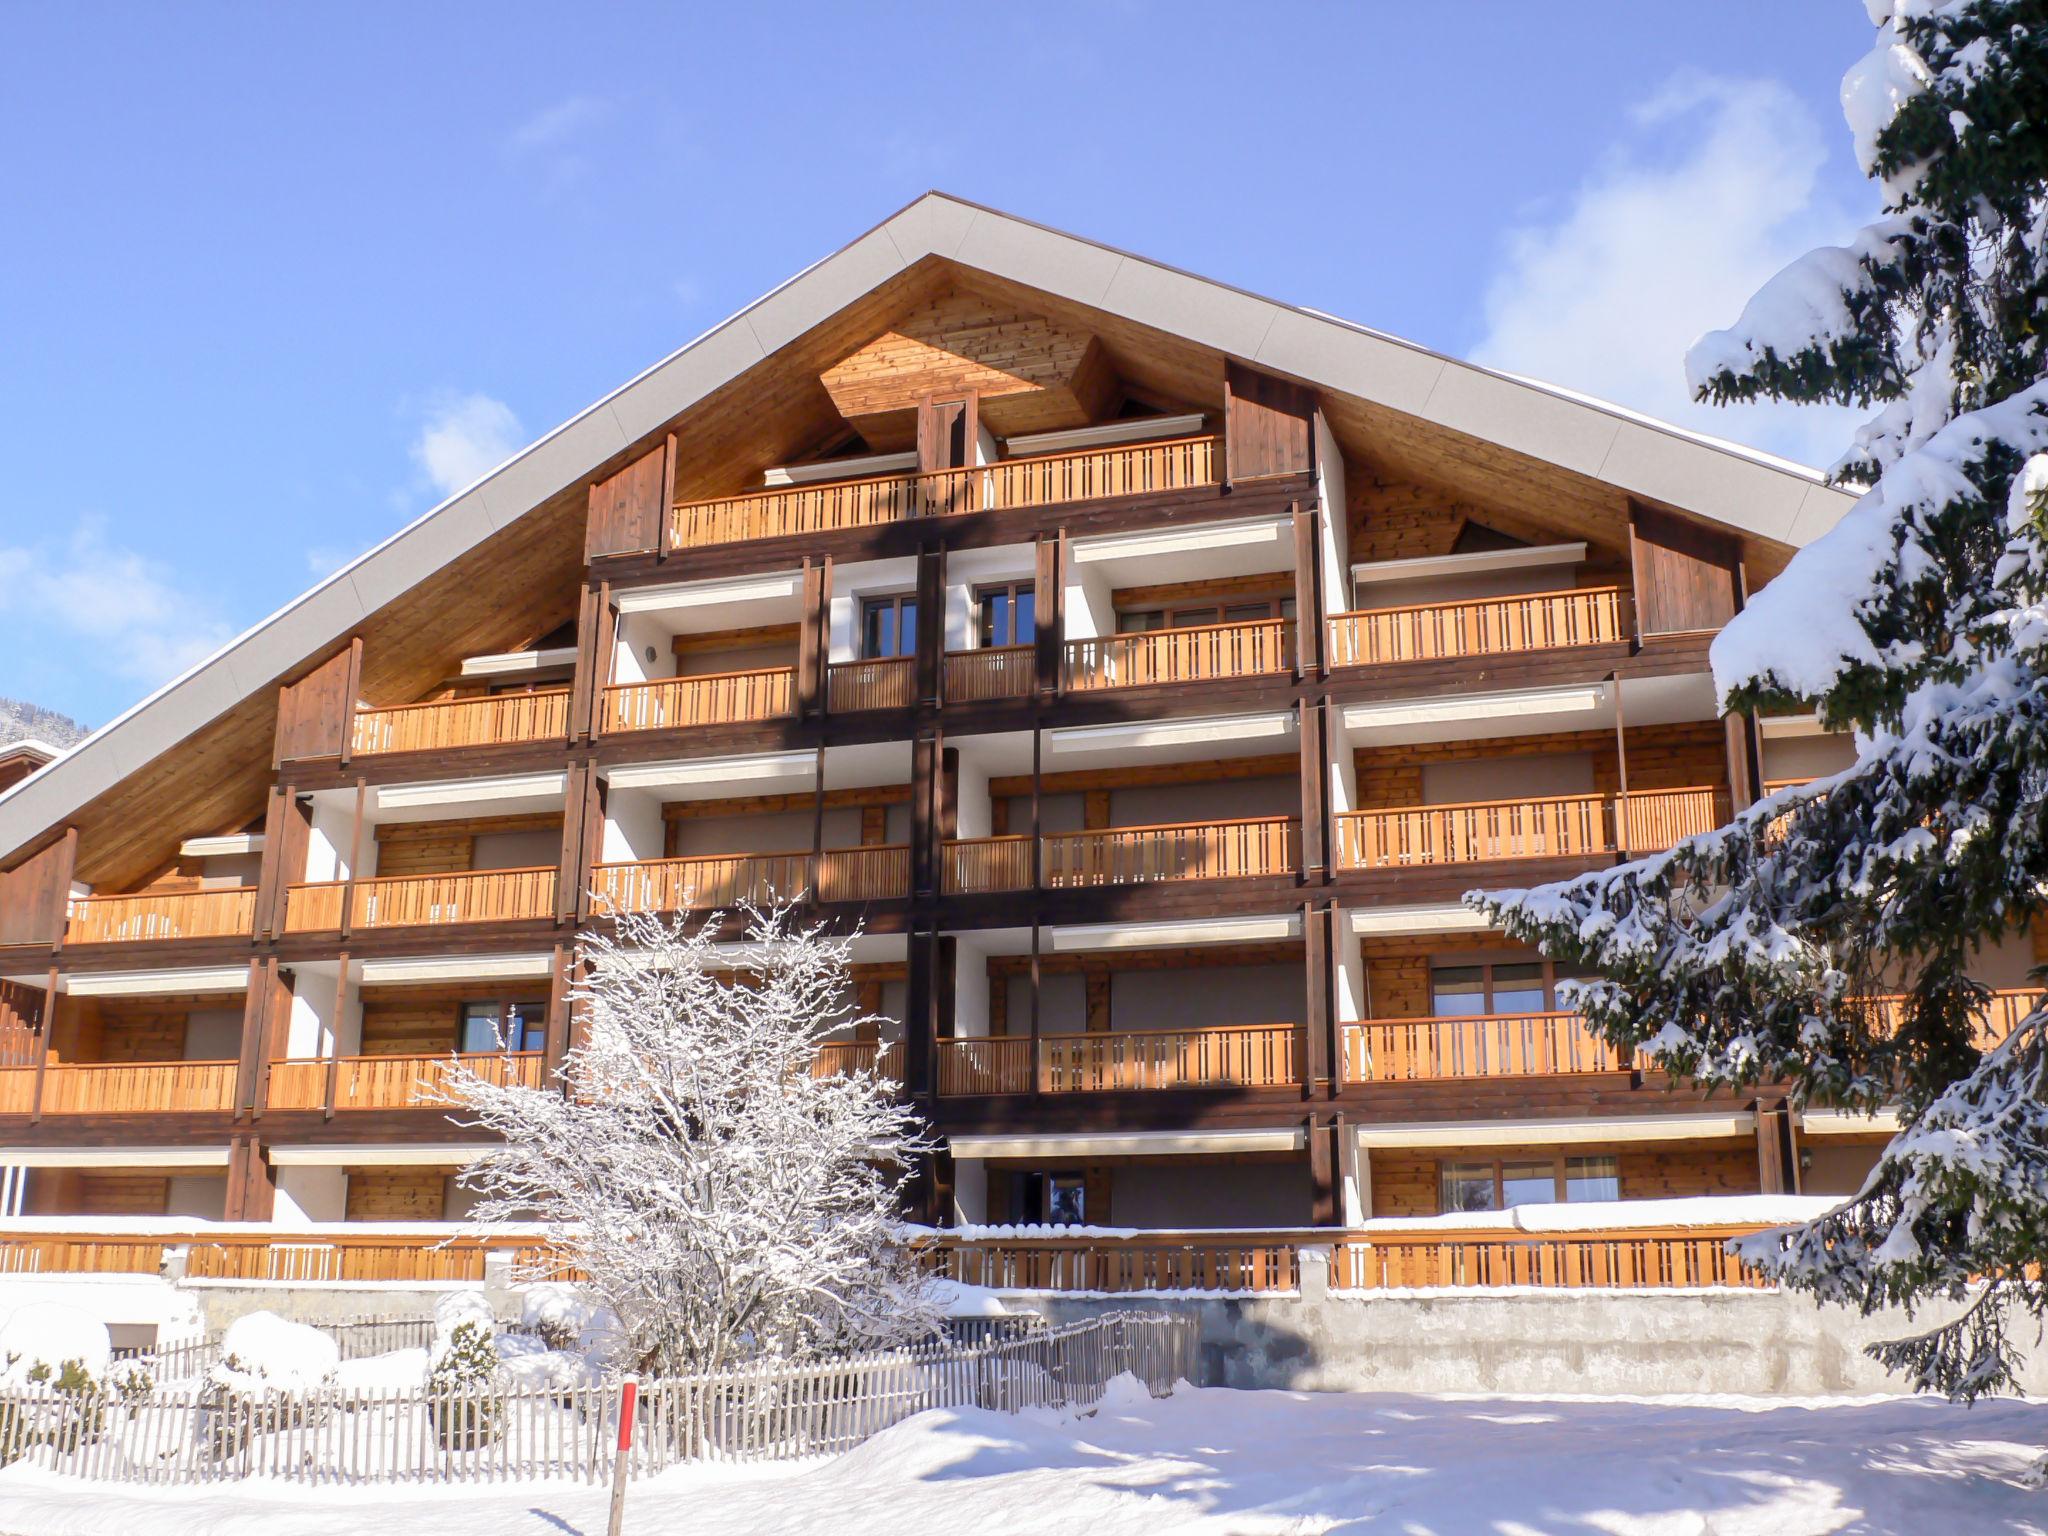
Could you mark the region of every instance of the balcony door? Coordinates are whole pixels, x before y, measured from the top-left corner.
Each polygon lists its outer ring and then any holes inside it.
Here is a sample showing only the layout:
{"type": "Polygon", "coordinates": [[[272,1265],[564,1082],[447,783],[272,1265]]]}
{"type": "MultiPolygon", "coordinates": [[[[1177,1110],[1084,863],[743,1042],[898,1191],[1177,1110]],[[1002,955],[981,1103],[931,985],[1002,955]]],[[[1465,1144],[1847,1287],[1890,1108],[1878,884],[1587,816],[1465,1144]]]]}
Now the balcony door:
{"type": "Polygon", "coordinates": [[[915,594],[898,594],[890,596],[866,598],[862,606],[861,659],[874,660],[916,656],[918,605],[915,594]]]}

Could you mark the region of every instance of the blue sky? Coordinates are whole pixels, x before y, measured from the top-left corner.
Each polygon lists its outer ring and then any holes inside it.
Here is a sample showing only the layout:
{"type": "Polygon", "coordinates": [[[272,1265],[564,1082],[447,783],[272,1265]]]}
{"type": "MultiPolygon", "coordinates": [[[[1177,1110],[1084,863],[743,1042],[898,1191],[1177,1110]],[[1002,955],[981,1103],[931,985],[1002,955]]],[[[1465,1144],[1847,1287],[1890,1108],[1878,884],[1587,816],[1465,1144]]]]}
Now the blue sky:
{"type": "Polygon", "coordinates": [[[1814,462],[1846,445],[1846,418],[1768,409],[1703,415],[1684,400],[1679,354],[1699,330],[1732,322],[1754,284],[1810,244],[1844,237],[1875,203],[1850,159],[1836,85],[1872,37],[1858,0],[1312,6],[1289,4],[654,6],[44,6],[0,3],[0,353],[0,690],[100,723],[542,431],[933,186],[1262,292],[1814,462]]]}

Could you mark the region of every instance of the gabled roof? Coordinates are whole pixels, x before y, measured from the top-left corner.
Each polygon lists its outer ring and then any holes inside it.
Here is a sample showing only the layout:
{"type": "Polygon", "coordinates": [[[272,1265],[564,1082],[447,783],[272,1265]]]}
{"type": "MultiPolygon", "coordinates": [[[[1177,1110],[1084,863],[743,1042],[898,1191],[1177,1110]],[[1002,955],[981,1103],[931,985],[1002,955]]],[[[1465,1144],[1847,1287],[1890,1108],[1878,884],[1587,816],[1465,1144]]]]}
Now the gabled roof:
{"type": "Polygon", "coordinates": [[[1325,390],[1380,406],[1783,545],[1801,546],[1831,527],[1852,501],[1814,471],[1527,379],[1488,370],[1328,315],[1279,302],[935,191],[757,300],[543,437],[89,736],[59,761],[0,795],[0,860],[30,844],[217,717],[284,679],[405,591],[563,491],[869,291],[933,257],[1180,337],[1325,390]]]}

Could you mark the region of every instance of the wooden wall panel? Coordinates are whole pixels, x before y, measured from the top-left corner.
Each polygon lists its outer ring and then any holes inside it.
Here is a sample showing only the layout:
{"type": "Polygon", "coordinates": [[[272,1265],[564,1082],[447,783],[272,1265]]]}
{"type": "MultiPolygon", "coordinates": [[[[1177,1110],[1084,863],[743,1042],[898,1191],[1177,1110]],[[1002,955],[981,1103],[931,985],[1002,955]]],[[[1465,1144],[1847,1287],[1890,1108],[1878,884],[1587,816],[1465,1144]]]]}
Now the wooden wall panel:
{"type": "Polygon", "coordinates": [[[64,837],[0,876],[0,944],[52,944],[61,936],[76,850],[75,838],[64,837]]]}
{"type": "Polygon", "coordinates": [[[1232,482],[1274,474],[1305,472],[1313,468],[1313,441],[1314,393],[1305,387],[1232,363],[1226,369],[1228,396],[1226,411],[1227,461],[1232,482]]]}
{"type": "Polygon", "coordinates": [[[360,674],[360,640],[321,663],[301,679],[279,690],[274,760],[281,762],[341,755],[347,743],[356,701],[351,690],[360,674]]]}
{"type": "Polygon", "coordinates": [[[659,547],[663,519],[670,503],[670,449],[664,442],[608,477],[590,485],[585,553],[587,559],[608,555],[653,551],[659,547]]]}
{"type": "Polygon", "coordinates": [[[33,1216],[79,1215],[94,1216],[163,1215],[168,1202],[169,1174],[144,1170],[89,1171],[74,1169],[42,1168],[31,1173],[24,1203],[25,1214],[33,1216]]]}
{"type": "Polygon", "coordinates": [[[1635,508],[1631,528],[1635,599],[1641,632],[1651,634],[1717,629],[1731,619],[1739,606],[1739,547],[1734,541],[1676,517],[1647,508],[1635,508]]]}
{"type": "Polygon", "coordinates": [[[351,1167],[347,1171],[346,1219],[352,1221],[438,1221],[444,1218],[448,1172],[439,1168],[351,1167]]]}
{"type": "Polygon", "coordinates": [[[1371,1152],[1370,1175],[1373,1217],[1411,1218],[1438,1214],[1440,1163],[1549,1161],[1555,1158],[1614,1156],[1619,1166],[1620,1198],[1629,1200],[1700,1195],[1757,1193],[1760,1181],[1754,1142],[1736,1145],[1705,1143],[1617,1143],[1570,1146],[1483,1147],[1464,1153],[1452,1148],[1407,1149],[1377,1148],[1371,1152]]]}
{"type": "Polygon", "coordinates": [[[543,982],[502,983],[480,982],[471,985],[366,987],[362,993],[362,1055],[436,1055],[452,1051],[459,1042],[460,1022],[464,1003],[490,1001],[520,1003],[523,1018],[536,1022],[544,1016],[549,1002],[549,986],[543,982]]]}

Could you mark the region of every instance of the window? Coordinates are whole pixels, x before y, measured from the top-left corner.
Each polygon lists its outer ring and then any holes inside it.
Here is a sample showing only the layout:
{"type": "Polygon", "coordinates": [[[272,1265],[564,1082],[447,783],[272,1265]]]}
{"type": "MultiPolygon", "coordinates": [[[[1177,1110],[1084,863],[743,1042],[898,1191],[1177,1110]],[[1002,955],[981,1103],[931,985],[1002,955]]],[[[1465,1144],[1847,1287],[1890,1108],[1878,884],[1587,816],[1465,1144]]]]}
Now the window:
{"type": "Polygon", "coordinates": [[[1117,633],[1142,633],[1162,629],[1207,626],[1296,616],[1296,603],[1292,597],[1245,600],[1226,604],[1211,602],[1122,611],[1117,614],[1117,633]]]}
{"type": "Polygon", "coordinates": [[[1080,1173],[1020,1172],[1012,1180],[1011,1220],[1021,1224],[1079,1225],[1085,1221],[1085,1181],[1080,1173]]]}
{"type": "Polygon", "coordinates": [[[486,1054],[498,1052],[539,1051],[545,1049],[545,1027],[544,1010],[539,1004],[516,1002],[469,1002],[462,1005],[458,1046],[462,1054],[486,1054]]]}
{"type": "Polygon", "coordinates": [[[1027,645],[1035,640],[1035,586],[1028,581],[981,588],[976,595],[979,614],[980,644],[985,647],[1027,645]]]}
{"type": "Polygon", "coordinates": [[[880,598],[869,598],[864,601],[861,646],[861,659],[878,659],[914,655],[917,647],[917,601],[915,596],[907,594],[880,598]]]}
{"type": "Polygon", "coordinates": [[[1609,1156],[1572,1158],[1567,1160],[1565,1178],[1565,1199],[1572,1202],[1616,1200],[1620,1198],[1618,1158],[1609,1156]]]}
{"type": "Polygon", "coordinates": [[[1440,1208],[1443,1213],[1497,1210],[1495,1166],[1487,1163],[1472,1164],[1443,1164],[1440,1168],[1440,1208]]]}
{"type": "Polygon", "coordinates": [[[1556,1011],[1555,981],[1572,974],[1542,961],[1433,966],[1431,973],[1431,1015],[1442,1018],[1484,1017],[1556,1011]]]}
{"type": "Polygon", "coordinates": [[[1439,1208],[1441,1212],[1494,1211],[1530,1204],[1615,1200],[1620,1198],[1619,1159],[1611,1155],[1563,1158],[1523,1158],[1498,1161],[1445,1162],[1439,1164],[1439,1208]]]}

